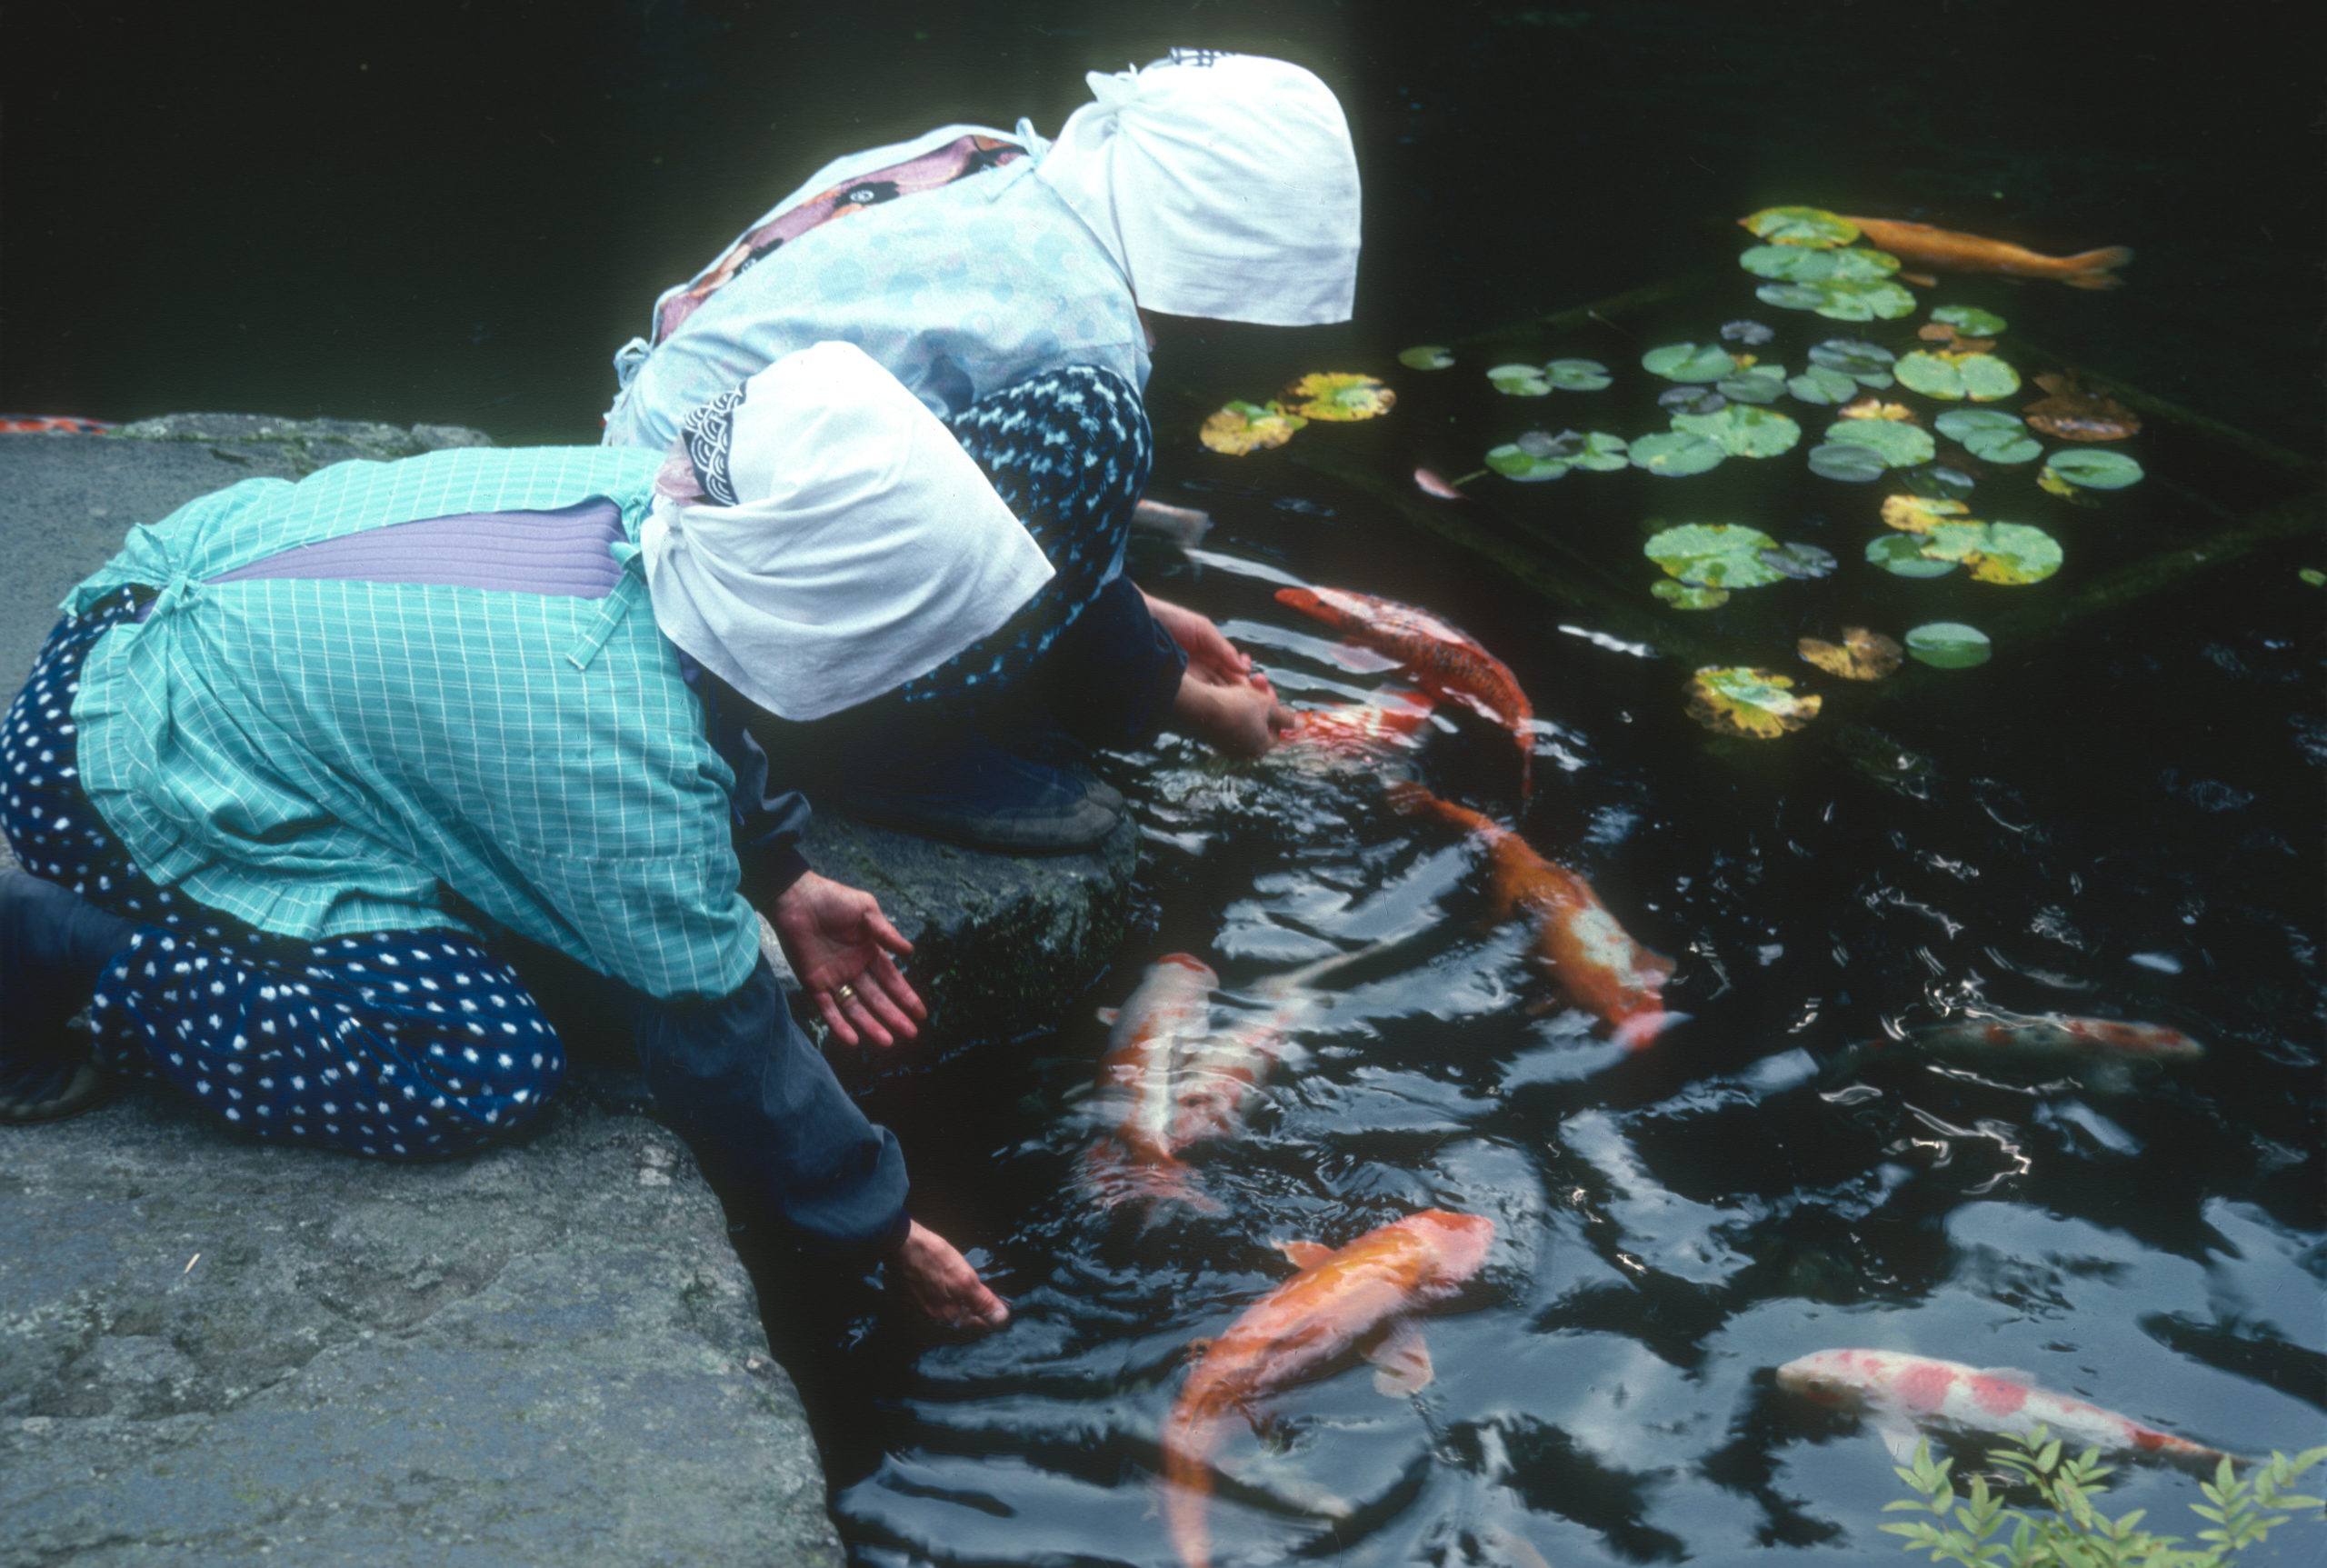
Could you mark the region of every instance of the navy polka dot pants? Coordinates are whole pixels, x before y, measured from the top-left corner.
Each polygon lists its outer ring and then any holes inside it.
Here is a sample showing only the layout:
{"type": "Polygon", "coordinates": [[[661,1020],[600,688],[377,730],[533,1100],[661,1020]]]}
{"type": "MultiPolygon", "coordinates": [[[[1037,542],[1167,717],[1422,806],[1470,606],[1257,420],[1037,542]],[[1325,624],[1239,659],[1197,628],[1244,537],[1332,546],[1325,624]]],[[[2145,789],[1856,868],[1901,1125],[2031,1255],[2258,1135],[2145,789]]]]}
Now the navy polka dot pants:
{"type": "Polygon", "coordinates": [[[142,925],[100,976],[90,1010],[99,1060],[117,1075],[158,1076],[178,1085],[232,1126],[258,1136],[388,1158],[427,1158],[464,1153],[524,1124],[559,1086],[566,1065],[563,1047],[514,969],[462,934],[445,929],[368,933],[311,944],[270,935],[150,881],[90,804],[79,783],[72,705],[82,665],[97,638],[135,607],[128,593],[55,628],[24,689],[0,724],[0,823],[24,867],[142,925]]]}

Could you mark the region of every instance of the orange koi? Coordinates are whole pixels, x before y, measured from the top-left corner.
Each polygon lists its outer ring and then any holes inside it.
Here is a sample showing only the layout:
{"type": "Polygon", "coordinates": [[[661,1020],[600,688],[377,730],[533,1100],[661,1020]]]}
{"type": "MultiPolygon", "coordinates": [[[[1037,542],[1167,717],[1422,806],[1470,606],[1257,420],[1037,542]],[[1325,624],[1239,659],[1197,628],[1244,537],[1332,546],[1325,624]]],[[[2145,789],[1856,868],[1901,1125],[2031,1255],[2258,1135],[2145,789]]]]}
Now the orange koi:
{"type": "Polygon", "coordinates": [[[1637,1051],[1679,1018],[1663,1008],[1660,988],[1674,971],[1673,961],[1640,945],[1619,924],[1582,876],[1544,858],[1519,835],[1475,812],[1440,799],[1418,784],[1401,783],[1388,786],[1393,806],[1408,814],[1428,814],[1483,838],[1488,848],[1488,887],[1493,918],[1498,922],[1523,910],[1538,920],[1538,960],[1570,1002],[1610,1026],[1615,1037],[1637,1051]]]}
{"type": "Polygon", "coordinates": [[[1431,1210],[1376,1228],[1337,1251],[1304,1242],[1282,1247],[1301,1271],[1253,1305],[1203,1352],[1163,1427],[1164,1510],[1171,1540],[1187,1568],[1208,1568],[1211,1558],[1205,1508],[1212,1487],[1211,1456],[1224,1440],[1233,1419],[1257,1420],[1256,1403],[1263,1395],[1323,1373],[1353,1353],[1374,1363],[1376,1389],[1393,1396],[1418,1391],[1434,1376],[1427,1349],[1412,1319],[1422,1309],[1446,1298],[1483,1266],[1495,1231],[1489,1219],[1431,1210]]]}
{"type": "Polygon", "coordinates": [[[1394,601],[1329,588],[1285,588],[1274,595],[1281,602],[1406,664],[1417,680],[1443,694],[1459,697],[1510,733],[1519,746],[1522,767],[1522,798],[1532,791],[1533,708],[1512,671],[1465,633],[1427,612],[1394,601]]]}
{"type": "Polygon", "coordinates": [[[1913,266],[1942,272],[1997,274],[2025,278],[2051,278],[2079,288],[2105,289],[2119,287],[2123,281],[2111,271],[2134,260],[2132,249],[2114,245],[2063,257],[2045,256],[2008,243],[1911,222],[1845,217],[1843,221],[1855,225],[1867,243],[1913,266]]]}
{"type": "Polygon", "coordinates": [[[1320,760],[1344,761],[1370,764],[1393,754],[1428,721],[1433,704],[1412,693],[1386,688],[1373,701],[1303,711],[1296,714],[1293,725],[1281,736],[1275,752],[1297,756],[1312,753],[1320,760]]]}
{"type": "Polygon", "coordinates": [[[1138,987],[1110,1020],[1114,1025],[1101,1066],[1099,1104],[1114,1125],[1084,1154],[1084,1184],[1107,1207],[1134,1197],[1213,1206],[1195,1189],[1193,1173],[1177,1155],[1188,1140],[1179,1137],[1180,1095],[1186,1085],[1180,1061],[1210,1030],[1212,992],[1219,985],[1216,973],[1193,956],[1175,952],[1150,966],[1138,987]]]}
{"type": "Polygon", "coordinates": [[[115,428],[112,423],[75,416],[47,416],[0,414],[0,434],[103,434],[115,428]]]}

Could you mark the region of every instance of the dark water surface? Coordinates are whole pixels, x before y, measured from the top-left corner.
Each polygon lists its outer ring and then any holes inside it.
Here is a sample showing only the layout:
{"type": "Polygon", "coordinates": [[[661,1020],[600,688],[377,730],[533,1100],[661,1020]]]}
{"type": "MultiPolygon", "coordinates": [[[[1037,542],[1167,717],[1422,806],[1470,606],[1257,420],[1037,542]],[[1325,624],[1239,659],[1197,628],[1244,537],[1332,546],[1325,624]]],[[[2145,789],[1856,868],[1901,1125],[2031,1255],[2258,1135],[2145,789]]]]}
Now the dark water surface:
{"type": "MultiPolygon", "coordinates": [[[[1428,1329],[1438,1379],[1413,1400],[1383,1399],[1361,1369],[1270,1397],[1264,1435],[1231,1441],[1212,1518],[1223,1562],[1415,1563],[1586,1563],[1889,1560],[1890,1461],[1871,1436],[1781,1395],[1771,1369],[1813,1349],[1857,1344],[2028,1371],[2040,1383],[2241,1453],[2327,1438],[2321,1071],[2321,592],[2296,576],[2320,552],[2302,542],[2020,641],[1986,667],[1859,692],[1810,673],[1794,638],[2062,610],[2102,574],[2319,483],[2157,427],[2135,444],[2152,480],[2079,509],[2010,473],[1982,474],[1975,511],[2052,529],[2069,564],[2034,588],[1883,577],[1861,561],[1882,489],[1806,476],[1800,452],[1686,480],[1585,473],[1528,489],[1483,479],[1473,514],[1566,544],[1620,584],[1604,618],[1560,606],[1401,518],[1387,497],[1293,460],[1328,450],[1393,481],[1419,460],[1455,474],[1532,424],[1639,434],[1662,425],[1638,353],[1753,314],[1785,335],[1762,353],[1793,368],[1830,332],[1908,346],[1913,322],[1842,328],[1753,305],[1733,218],[1773,201],[1913,216],[2064,252],[2122,242],[2140,255],[2114,294],[1969,280],[1934,294],[2007,315],[2006,353],[2031,343],[2315,457],[2321,424],[2315,94],[2288,5],[2215,7],[2152,34],[2082,7],[1666,5],[1558,9],[1289,5],[784,7],[742,4],[394,8],[353,23],[301,11],[6,13],[0,409],[127,418],[181,407],[471,423],[504,440],[589,440],[612,386],[604,361],[653,300],[824,157],[955,118],[1052,128],[1084,95],[1078,75],[1192,42],[1299,57],[1343,94],[1366,173],[1368,248],[1355,324],[1305,333],[1183,330],[1160,354],[1158,494],[1214,513],[1198,555],[1143,539],[1141,581],[1219,617],[1303,706],[1387,684],[1271,596],[1281,581],[1318,581],[1433,606],[1510,663],[1542,717],[1533,803],[1516,809],[1506,739],[1469,720],[1433,733],[1408,767],[1584,874],[1636,938],[1679,961],[1667,999],[1691,1020],[1631,1055],[1555,1003],[1515,926],[1486,927],[1476,854],[1449,830],[1390,813],[1373,774],[1223,765],[1174,738],[1113,769],[1147,823],[1141,928],[1089,1001],[1119,1004],[1154,957],[1187,950],[1222,972],[1221,1020],[1243,1017],[1259,978],[1388,941],[1332,980],[1243,1135],[1196,1156],[1218,1213],[1105,1214],[1076,1188],[1101,1024],[1004,1044],[944,1039],[869,1090],[914,1156],[919,1212],[978,1253],[1019,1312],[1010,1331],[968,1346],[914,1340],[844,1291],[782,1325],[821,1412],[842,1528],[863,1563],[1172,1563],[1155,1502],[1156,1437],[1189,1353],[1292,1272],[1272,1243],[1334,1243],[1427,1205],[1491,1216],[1500,1237],[1482,1279],[1428,1329]],[[2112,1086],[2032,1069],[1835,1061],[1852,1043],[1983,1009],[2149,1020],[2204,1041],[2205,1062],[2112,1086]],[[1658,524],[1730,520],[1830,549],[1841,570],[1688,617],[1655,605],[1639,543],[1658,524]],[[1403,394],[1390,418],[1243,461],[1202,453],[1188,414],[1322,367],[1385,371],[1403,394]],[[1630,617],[1818,686],[1828,712],[1783,743],[1715,744],[1682,713],[1690,663],[1647,648],[1630,617]],[[1711,292],[1543,340],[1515,333],[1432,379],[1389,356],[1701,270],[1711,292]],[[1615,388],[1532,404],[1493,396],[1478,375],[1503,345],[1616,366],[1615,388]],[[1860,722],[1923,764],[1886,787],[1824,737],[1860,722]]],[[[2112,1501],[2187,1535],[2194,1480],[2129,1466],[2112,1501]]],[[[2249,1560],[2316,1562],[2317,1528],[2249,1560]]]]}

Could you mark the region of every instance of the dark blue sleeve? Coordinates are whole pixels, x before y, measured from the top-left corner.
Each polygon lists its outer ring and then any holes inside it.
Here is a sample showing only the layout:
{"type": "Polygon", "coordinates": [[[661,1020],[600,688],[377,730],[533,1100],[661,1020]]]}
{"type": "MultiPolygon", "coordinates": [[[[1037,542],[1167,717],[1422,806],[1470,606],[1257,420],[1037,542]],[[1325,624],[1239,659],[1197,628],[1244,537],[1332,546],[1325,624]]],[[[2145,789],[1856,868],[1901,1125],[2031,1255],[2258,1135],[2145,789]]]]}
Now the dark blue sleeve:
{"type": "Polygon", "coordinates": [[[1126,577],[1111,580],[1074,621],[1044,661],[1052,710],[1071,733],[1089,744],[1114,750],[1141,744],[1167,722],[1188,660],[1186,654],[1152,616],[1140,592],[1126,577]]]}
{"type": "Polygon", "coordinates": [[[703,705],[707,739],[736,776],[730,800],[732,830],[743,873],[742,890],[755,907],[766,907],[810,868],[798,844],[814,814],[805,796],[794,790],[769,794],[770,763],[763,748],[744,725],[748,705],[738,694],[682,650],[678,652],[684,679],[703,705]]]}

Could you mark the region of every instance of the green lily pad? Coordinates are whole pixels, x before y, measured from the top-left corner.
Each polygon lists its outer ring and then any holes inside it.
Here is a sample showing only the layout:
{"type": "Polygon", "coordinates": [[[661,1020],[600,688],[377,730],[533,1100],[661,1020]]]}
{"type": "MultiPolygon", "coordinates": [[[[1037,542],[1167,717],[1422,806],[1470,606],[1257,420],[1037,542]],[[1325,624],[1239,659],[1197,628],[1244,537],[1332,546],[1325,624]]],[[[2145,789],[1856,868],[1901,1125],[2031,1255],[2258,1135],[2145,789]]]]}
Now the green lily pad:
{"type": "Polygon", "coordinates": [[[1603,433],[1584,433],[1581,444],[1565,459],[1575,466],[1592,471],[1609,472],[1623,469],[1630,464],[1628,444],[1624,438],[1603,433]]]}
{"type": "MultiPolygon", "coordinates": [[[[1847,402],[1858,393],[1860,384],[1843,372],[1822,365],[1813,365],[1787,381],[1787,390],[1797,400],[1813,404],[1830,405],[1847,402]]],[[[1883,379],[1886,385],[1890,379],[1887,374],[1883,379]]]]}
{"type": "Polygon", "coordinates": [[[1396,357],[1401,364],[1415,369],[1433,370],[1447,368],[1455,363],[1454,357],[1446,347],[1439,345],[1421,345],[1402,351],[1396,357]]]}
{"type": "Polygon", "coordinates": [[[1718,346],[1683,343],[1651,349],[1640,361],[1644,369],[1667,379],[1683,383],[1713,382],[1733,373],[1736,365],[1732,355],[1718,346]]]}
{"type": "Polygon", "coordinates": [[[1825,443],[1867,447],[1881,455],[1886,467],[1905,467],[1930,461],[1937,450],[1930,433],[1914,424],[1898,421],[1877,419],[1845,419],[1830,425],[1824,433],[1825,443]]]}
{"type": "Polygon", "coordinates": [[[1757,237],[1780,245],[1822,248],[1847,245],[1860,237],[1857,225],[1828,211],[1804,206],[1783,206],[1762,209],[1739,222],[1757,237]]]}
{"type": "Polygon", "coordinates": [[[1823,699],[1816,694],[1794,696],[1792,678],[1766,669],[1737,666],[1699,668],[1689,684],[1688,715],[1707,728],[1720,734],[1773,739],[1803,727],[1819,713],[1823,699]]]}
{"type": "Polygon", "coordinates": [[[1533,397],[1549,395],[1553,385],[1539,366],[1514,363],[1491,367],[1486,374],[1495,390],[1507,395],[1533,397]]]}
{"type": "Polygon", "coordinates": [[[1962,335],[1978,338],[1992,338],[2004,331],[2007,325],[2006,319],[1987,311],[1969,306],[1955,305],[1941,307],[1933,311],[1932,319],[1938,324],[1955,327],[1962,335]]]}
{"type": "Polygon", "coordinates": [[[1813,473],[1825,478],[1848,482],[1865,482],[1880,478],[1886,468],[1881,454],[1863,444],[1828,443],[1813,448],[1808,454],[1808,465],[1813,473]]]}
{"type": "Polygon", "coordinates": [[[1789,416],[1770,409],[1734,404],[1711,414],[1677,414],[1671,420],[1674,429],[1713,441],[1730,456],[1771,457],[1791,449],[1800,441],[1801,427],[1789,416]]]}
{"type": "Polygon", "coordinates": [[[1731,595],[1726,589],[1694,585],[1669,578],[1657,581],[1650,590],[1654,596],[1677,609],[1687,610],[1709,610],[1727,603],[1731,595]]]}
{"type": "Polygon", "coordinates": [[[1738,342],[1749,345],[1757,345],[1770,342],[1775,335],[1773,330],[1763,324],[1750,319],[1742,318],[1725,323],[1719,330],[1719,335],[1723,342],[1738,342]]]}
{"type": "Polygon", "coordinates": [[[1728,399],[1714,387],[1701,384],[1685,384],[1670,387],[1657,397],[1658,407],[1680,414],[1703,414],[1717,412],[1727,405],[1728,399]]]}
{"type": "Polygon", "coordinates": [[[1690,524],[1663,529],[1643,544],[1643,552],[1671,577],[1699,587],[1744,588],[1783,581],[1785,574],[1762,560],[1762,553],[1775,548],[1777,542],[1758,529],[1738,524],[1690,524]]]}
{"type": "Polygon", "coordinates": [[[1693,433],[1673,431],[1643,435],[1631,442],[1627,457],[1633,465],[1663,476],[1684,476],[1703,473],[1718,465],[1726,454],[1719,444],[1693,433]]]}
{"type": "Polygon", "coordinates": [[[1809,310],[1830,319],[1853,322],[1896,319],[1912,314],[1916,305],[1913,295],[1903,287],[1893,282],[1842,279],[1811,283],[1774,283],[1763,285],[1755,293],[1762,302],[1783,308],[1809,310]]]}
{"type": "Polygon", "coordinates": [[[2012,523],[1942,523],[1933,525],[1923,537],[1922,553],[1929,558],[1960,563],[1970,568],[1974,580],[2012,585],[2032,584],[2052,576],[2062,565],[2062,553],[2058,542],[2043,530],[2012,523]]]}
{"type": "Polygon", "coordinates": [[[1749,249],[1739,257],[1740,267],[1756,275],[1775,281],[1813,284],[1837,280],[1874,281],[1886,279],[1900,269],[1898,258],[1882,251],[1858,246],[1837,249],[1808,249],[1788,245],[1765,245],[1749,249]]]}
{"type": "Polygon", "coordinates": [[[1507,444],[1487,448],[1487,465],[1507,479],[1516,479],[1521,484],[1539,484],[1545,480],[1562,478],[1575,464],[1561,462],[1557,457],[1537,457],[1522,451],[1515,445],[1507,444]]]}
{"type": "Polygon", "coordinates": [[[1903,472],[1899,477],[1903,488],[1915,494],[1934,499],[1956,500],[1970,494],[1976,485],[1971,476],[1955,468],[1943,465],[1921,465],[1903,472]]]}
{"type": "Polygon", "coordinates": [[[1940,433],[1958,442],[1974,457],[2002,464],[2023,463],[2040,455],[2042,449],[2019,417],[1998,410],[1968,408],[1948,410],[1939,414],[1934,422],[1940,433]]]}
{"type": "Polygon", "coordinates": [[[1554,388],[1572,391],[1594,391],[1603,389],[1612,384],[1613,377],[1605,365],[1589,359],[1566,358],[1553,361],[1543,367],[1543,374],[1554,388]]]}
{"type": "Polygon", "coordinates": [[[1733,402],[1759,404],[1773,403],[1788,390],[1783,366],[1757,365],[1746,370],[1723,378],[1715,384],[1715,390],[1733,402]]]}
{"type": "Polygon", "coordinates": [[[1606,472],[1628,466],[1627,444],[1623,438],[1601,433],[1584,433],[1570,430],[1554,436],[1539,429],[1524,433],[1512,443],[1491,450],[1485,456],[1488,466],[1516,480],[1532,483],[1558,478],[1573,468],[1606,472]]]}
{"type": "Polygon", "coordinates": [[[1879,344],[1854,337],[1831,337],[1810,351],[1810,363],[1840,372],[1863,386],[1877,392],[1891,385],[1891,367],[1899,363],[1899,356],[1879,344]]]}
{"type": "Polygon", "coordinates": [[[2043,474],[2072,485],[2092,489],[2115,490],[2129,486],[2144,478],[2144,472],[2137,461],[2119,452],[2103,449],[2069,449],[2055,452],[2048,460],[2043,474]]]}
{"type": "Polygon", "coordinates": [[[1898,362],[1894,371],[1900,382],[1917,392],[1942,400],[1994,401],[2018,391],[2021,379],[2012,366],[1991,354],[1952,352],[1912,352],[1898,362]]]}
{"type": "Polygon", "coordinates": [[[1956,623],[1931,623],[1912,629],[1903,639],[1909,654],[1923,664],[1941,669],[1968,668],[1986,663],[1992,654],[1989,638],[1974,627],[1956,623]]]}
{"type": "Polygon", "coordinates": [[[1836,567],[1836,560],[1833,554],[1817,545],[1800,542],[1788,542],[1759,553],[1762,563],[1789,578],[1799,580],[1812,580],[1830,575],[1836,567]]]}
{"type": "Polygon", "coordinates": [[[2323,573],[2317,569],[2306,567],[2299,569],[2298,575],[2300,580],[2311,586],[2327,586],[2327,573],[2323,573]]]}
{"type": "Polygon", "coordinates": [[[1955,569],[1954,562],[1930,558],[1922,554],[1922,536],[1891,533],[1869,543],[1864,553],[1866,561],[1893,574],[1909,578],[1928,578],[1944,575],[1955,569]]]}

